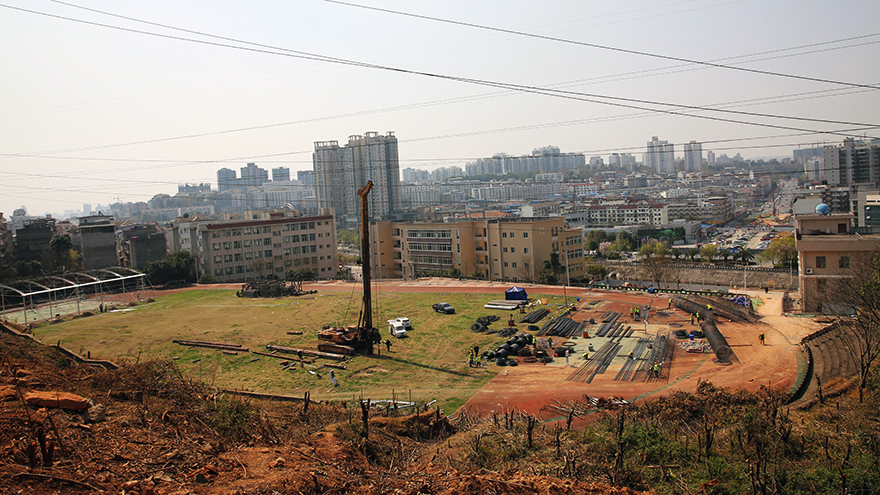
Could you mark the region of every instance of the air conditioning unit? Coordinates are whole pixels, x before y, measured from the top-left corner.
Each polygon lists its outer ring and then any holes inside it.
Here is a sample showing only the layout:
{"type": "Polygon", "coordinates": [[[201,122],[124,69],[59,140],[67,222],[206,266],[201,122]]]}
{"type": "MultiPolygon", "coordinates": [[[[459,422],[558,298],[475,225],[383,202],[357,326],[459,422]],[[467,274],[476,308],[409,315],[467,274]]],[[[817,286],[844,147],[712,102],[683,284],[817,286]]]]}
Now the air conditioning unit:
{"type": "Polygon", "coordinates": [[[813,268],[806,268],[806,274],[813,274],[813,268]]]}

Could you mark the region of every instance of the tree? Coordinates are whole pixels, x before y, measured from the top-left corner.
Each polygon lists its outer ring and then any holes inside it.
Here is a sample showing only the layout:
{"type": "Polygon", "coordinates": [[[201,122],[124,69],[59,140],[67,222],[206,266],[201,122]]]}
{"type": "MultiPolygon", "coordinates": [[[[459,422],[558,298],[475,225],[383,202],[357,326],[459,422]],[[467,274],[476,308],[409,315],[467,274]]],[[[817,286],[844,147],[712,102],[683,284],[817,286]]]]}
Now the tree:
{"type": "Polygon", "coordinates": [[[718,256],[718,250],[714,244],[707,244],[702,247],[699,252],[701,259],[706,260],[704,261],[710,262],[718,256]]]}
{"type": "Polygon", "coordinates": [[[642,267],[646,277],[653,282],[655,286],[659,287],[661,282],[668,274],[669,269],[670,251],[669,245],[665,242],[653,241],[642,245],[639,252],[643,258],[642,263],[642,267]]]}
{"type": "Polygon", "coordinates": [[[160,260],[148,263],[144,269],[144,272],[152,284],[164,284],[168,282],[176,281],[195,282],[197,278],[195,266],[195,258],[191,252],[183,250],[168,254],[160,260]]]}
{"type": "Polygon", "coordinates": [[[606,278],[608,274],[608,270],[605,266],[598,264],[591,264],[586,267],[584,271],[586,276],[593,280],[601,280],[606,278]]]}
{"type": "Polygon", "coordinates": [[[337,229],[337,242],[341,245],[345,244],[353,246],[355,248],[359,248],[360,244],[360,237],[359,233],[355,230],[351,229],[337,229]]]}
{"type": "Polygon", "coordinates": [[[696,258],[700,253],[699,249],[695,248],[690,248],[686,250],[685,254],[690,261],[694,262],[696,258]]]}
{"type": "Polygon", "coordinates": [[[763,253],[764,257],[768,258],[776,264],[781,264],[784,266],[791,266],[797,259],[797,255],[796,242],[793,236],[776,238],[763,253]]]}
{"type": "Polygon", "coordinates": [[[53,271],[71,271],[78,269],[76,261],[78,257],[77,253],[73,250],[73,243],[70,237],[66,235],[54,235],[51,239],[49,245],[49,249],[46,254],[47,265],[53,271]]]}
{"type": "Polygon", "coordinates": [[[732,250],[727,248],[722,249],[718,251],[718,256],[722,258],[722,263],[726,265],[728,258],[730,258],[733,254],[732,250]]]}
{"type": "Polygon", "coordinates": [[[302,291],[302,283],[307,280],[315,280],[317,277],[317,270],[310,268],[300,268],[288,271],[286,275],[286,280],[293,282],[294,289],[298,291],[302,291]]]}
{"type": "Polygon", "coordinates": [[[880,249],[875,251],[851,256],[850,269],[840,269],[838,276],[828,280],[827,287],[823,291],[829,304],[823,304],[822,309],[847,329],[843,334],[846,338],[844,344],[845,349],[850,353],[858,365],[859,383],[859,401],[863,402],[863,394],[871,374],[871,367],[880,355],[880,249]],[[845,312],[855,316],[840,316],[845,312]]]}
{"type": "Polygon", "coordinates": [[[737,254],[738,259],[740,259],[743,264],[748,264],[756,258],[756,253],[752,250],[743,246],[737,254]]]}

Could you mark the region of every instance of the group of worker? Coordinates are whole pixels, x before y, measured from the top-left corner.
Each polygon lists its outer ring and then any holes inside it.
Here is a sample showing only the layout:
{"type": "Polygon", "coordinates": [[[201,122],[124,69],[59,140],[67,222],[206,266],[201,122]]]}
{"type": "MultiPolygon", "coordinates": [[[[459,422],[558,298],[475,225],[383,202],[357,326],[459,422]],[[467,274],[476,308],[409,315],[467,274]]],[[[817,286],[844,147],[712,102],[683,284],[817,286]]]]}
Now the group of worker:
{"type": "Polygon", "coordinates": [[[473,345],[469,350],[469,367],[482,367],[482,363],[483,355],[480,354],[480,349],[478,345],[473,345]]]}
{"type": "MultiPolygon", "coordinates": [[[[633,320],[634,321],[640,318],[641,316],[642,308],[641,306],[637,306],[635,307],[630,307],[630,315],[633,320]]],[[[647,318],[647,313],[646,316],[647,318]]]]}

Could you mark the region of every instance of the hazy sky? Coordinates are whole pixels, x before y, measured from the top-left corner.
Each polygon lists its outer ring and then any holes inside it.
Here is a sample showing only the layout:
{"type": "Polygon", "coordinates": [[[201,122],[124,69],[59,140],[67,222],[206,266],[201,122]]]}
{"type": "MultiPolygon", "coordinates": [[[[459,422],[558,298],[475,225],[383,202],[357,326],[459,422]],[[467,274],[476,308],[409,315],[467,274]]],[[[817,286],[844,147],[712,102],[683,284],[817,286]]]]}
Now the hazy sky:
{"type": "Polygon", "coordinates": [[[641,153],[653,135],[676,144],[676,156],[690,139],[704,142],[703,150],[749,157],[790,155],[793,148],[815,142],[836,142],[843,138],[828,131],[880,137],[880,97],[879,91],[857,85],[880,85],[880,3],[876,0],[795,0],[481,1],[365,0],[362,5],[560,39],[543,39],[315,0],[183,1],[137,1],[73,0],[73,4],[36,0],[0,0],[0,210],[7,215],[23,204],[33,215],[116,201],[147,201],[156,193],[176,194],[178,183],[215,182],[218,167],[237,169],[252,161],[264,168],[310,169],[314,141],[338,140],[343,145],[352,134],[396,132],[402,167],[433,169],[503,152],[519,156],[546,145],[606,158],[613,152],[641,153]],[[584,44],[825,80],[817,81],[692,64],[584,44]],[[296,58],[296,52],[410,71],[405,72],[296,58]],[[412,71],[536,89],[526,92],[416,74],[412,71]],[[657,106],[657,102],[765,114],[761,116],[657,106]],[[651,111],[647,108],[714,117],[718,121],[651,111]]]}

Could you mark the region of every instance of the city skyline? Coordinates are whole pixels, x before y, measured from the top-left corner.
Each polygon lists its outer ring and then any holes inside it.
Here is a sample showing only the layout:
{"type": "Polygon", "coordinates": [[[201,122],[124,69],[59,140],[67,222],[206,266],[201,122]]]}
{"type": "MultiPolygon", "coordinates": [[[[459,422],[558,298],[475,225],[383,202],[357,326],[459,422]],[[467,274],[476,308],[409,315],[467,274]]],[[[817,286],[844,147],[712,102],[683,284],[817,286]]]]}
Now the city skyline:
{"type": "MultiPolygon", "coordinates": [[[[641,160],[646,141],[656,134],[679,148],[693,139],[716,155],[791,156],[791,150],[817,143],[838,144],[844,135],[800,133],[792,128],[876,137],[873,120],[880,107],[876,89],[696,65],[606,49],[403,16],[325,2],[303,2],[292,5],[193,2],[185,5],[90,3],[87,7],[132,18],[122,19],[61,4],[32,5],[21,0],[11,2],[0,19],[5,76],[0,85],[7,97],[0,119],[0,210],[8,214],[24,204],[32,215],[80,208],[82,204],[147,201],[157,193],[175,194],[178,184],[216,182],[217,168],[237,169],[253,162],[266,169],[287,167],[292,175],[311,168],[312,142],[353,132],[394,131],[400,136],[400,168],[436,170],[503,153],[518,156],[551,144],[567,152],[607,158],[614,153],[629,153],[641,160]],[[133,18],[251,42],[418,72],[573,92],[550,96],[393,71],[290,58],[287,52],[135,22],[133,18]],[[602,100],[635,106],[712,115],[716,113],[661,106],[668,103],[829,121],[825,122],[718,113],[719,117],[783,127],[760,127],[595,104],[604,96],[646,101],[602,100]],[[214,43],[209,45],[84,24],[72,19],[214,43]],[[260,51],[235,50],[218,44],[234,45],[260,51]]],[[[385,0],[372,6],[607,47],[867,86],[880,81],[880,68],[865,62],[876,58],[880,38],[869,23],[880,11],[875,2],[854,1],[839,5],[805,5],[799,2],[636,2],[623,7],[600,2],[560,1],[512,7],[498,2],[409,5],[385,0]],[[844,8],[860,12],[845,25],[824,22],[844,8]],[[800,27],[795,32],[778,27],[779,19],[800,27]],[[660,26],[677,36],[648,35],[660,26]]]]}

